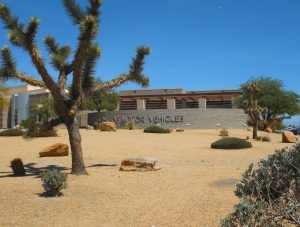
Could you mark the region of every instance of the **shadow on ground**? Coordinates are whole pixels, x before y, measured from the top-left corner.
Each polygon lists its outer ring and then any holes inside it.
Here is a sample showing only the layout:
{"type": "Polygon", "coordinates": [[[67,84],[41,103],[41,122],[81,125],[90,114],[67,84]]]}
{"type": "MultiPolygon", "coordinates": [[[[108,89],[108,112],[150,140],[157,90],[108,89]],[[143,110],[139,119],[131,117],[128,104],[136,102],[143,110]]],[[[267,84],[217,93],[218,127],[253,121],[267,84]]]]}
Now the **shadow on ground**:
{"type": "Polygon", "coordinates": [[[235,187],[236,185],[236,184],[240,183],[240,179],[236,179],[230,178],[228,179],[224,179],[212,182],[211,185],[214,187],[222,188],[227,187],[235,187]]]}
{"type": "MultiPolygon", "coordinates": [[[[38,178],[43,171],[51,169],[56,169],[60,171],[72,170],[69,168],[67,168],[62,166],[54,165],[49,165],[40,167],[34,166],[38,164],[36,163],[29,163],[25,165],[24,166],[26,173],[26,175],[24,176],[14,176],[12,171],[10,172],[0,172],[0,178],[13,177],[20,177],[33,176],[38,178]],[[2,175],[2,174],[6,174],[7,175],[2,175]]],[[[85,167],[87,168],[106,167],[115,167],[118,165],[114,164],[104,164],[101,163],[97,164],[93,164],[85,167]]]]}

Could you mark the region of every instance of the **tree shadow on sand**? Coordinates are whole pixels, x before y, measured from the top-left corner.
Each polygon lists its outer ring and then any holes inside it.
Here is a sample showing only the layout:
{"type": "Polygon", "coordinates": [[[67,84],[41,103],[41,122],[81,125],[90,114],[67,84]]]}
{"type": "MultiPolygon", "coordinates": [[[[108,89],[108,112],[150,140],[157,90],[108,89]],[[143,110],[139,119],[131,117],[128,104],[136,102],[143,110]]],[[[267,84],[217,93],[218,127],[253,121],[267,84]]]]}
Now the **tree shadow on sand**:
{"type": "MultiPolygon", "coordinates": [[[[41,176],[40,175],[43,171],[51,169],[56,169],[60,171],[72,170],[69,168],[67,168],[62,166],[54,165],[49,165],[40,167],[34,166],[38,164],[36,163],[29,163],[24,165],[25,171],[26,172],[25,176],[15,176],[12,171],[6,172],[1,172],[0,173],[0,178],[13,177],[20,177],[33,176],[37,178],[41,176]],[[6,173],[6,175],[1,175],[4,174],[6,173]]],[[[99,164],[94,164],[86,166],[86,168],[105,167],[115,167],[118,165],[116,164],[107,164],[97,163],[99,164]]]]}

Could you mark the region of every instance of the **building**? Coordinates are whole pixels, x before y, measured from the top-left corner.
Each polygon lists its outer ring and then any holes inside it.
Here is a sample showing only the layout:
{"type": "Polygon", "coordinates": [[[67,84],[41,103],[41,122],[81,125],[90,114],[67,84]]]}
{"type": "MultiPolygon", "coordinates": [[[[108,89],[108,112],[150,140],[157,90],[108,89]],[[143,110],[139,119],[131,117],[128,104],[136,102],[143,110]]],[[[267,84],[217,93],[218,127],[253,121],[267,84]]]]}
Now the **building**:
{"type": "MultiPolygon", "coordinates": [[[[97,121],[115,121],[119,128],[126,127],[127,121],[134,121],[138,127],[142,128],[152,124],[160,124],[167,127],[211,128],[218,124],[228,127],[233,127],[240,128],[246,121],[246,116],[242,110],[235,108],[234,99],[240,95],[240,90],[220,90],[198,91],[186,91],[180,88],[174,89],[131,90],[120,91],[121,102],[118,110],[114,111],[98,112],[89,113],[84,111],[80,117],[81,126],[90,125],[97,121]]],[[[10,108],[0,111],[0,128],[10,128],[21,123],[21,121],[30,118],[37,119],[36,109],[45,97],[50,97],[50,91],[28,85],[23,86],[10,88],[7,98],[10,102],[10,108]]]]}
{"type": "Polygon", "coordinates": [[[43,99],[50,96],[50,92],[46,89],[41,88],[28,85],[24,85],[22,86],[12,87],[8,89],[6,96],[7,101],[8,100],[9,104],[8,108],[0,110],[0,128],[10,128],[21,123],[23,119],[24,120],[30,118],[36,118],[38,122],[36,111],[37,105],[41,103],[43,99]]]}
{"type": "Polygon", "coordinates": [[[129,90],[120,92],[121,102],[118,111],[101,112],[91,113],[88,114],[88,124],[92,126],[95,122],[110,121],[114,121],[119,128],[125,128],[129,121],[133,121],[138,128],[144,128],[150,125],[158,124],[164,127],[173,128],[181,127],[182,128],[216,128],[214,127],[242,128],[247,120],[247,116],[243,110],[237,108],[234,101],[240,94],[240,90],[220,90],[198,91],[187,91],[179,88],[177,89],[163,89],[141,90],[129,90]]]}

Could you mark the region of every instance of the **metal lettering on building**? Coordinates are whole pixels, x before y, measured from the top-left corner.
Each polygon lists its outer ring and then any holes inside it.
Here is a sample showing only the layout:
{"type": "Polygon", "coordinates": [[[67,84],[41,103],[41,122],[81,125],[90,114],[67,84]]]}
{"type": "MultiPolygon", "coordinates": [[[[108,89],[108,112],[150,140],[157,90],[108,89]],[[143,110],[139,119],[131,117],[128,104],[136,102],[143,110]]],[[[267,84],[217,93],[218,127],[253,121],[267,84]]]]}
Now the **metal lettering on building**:
{"type": "Polygon", "coordinates": [[[166,116],[162,115],[157,115],[159,116],[151,116],[147,117],[143,116],[122,116],[106,117],[108,116],[99,117],[98,120],[99,122],[108,121],[112,121],[116,123],[117,124],[122,124],[132,121],[138,124],[152,124],[171,123],[182,123],[184,119],[184,117],[179,115],[175,116],[171,116],[167,115],[166,116]]]}

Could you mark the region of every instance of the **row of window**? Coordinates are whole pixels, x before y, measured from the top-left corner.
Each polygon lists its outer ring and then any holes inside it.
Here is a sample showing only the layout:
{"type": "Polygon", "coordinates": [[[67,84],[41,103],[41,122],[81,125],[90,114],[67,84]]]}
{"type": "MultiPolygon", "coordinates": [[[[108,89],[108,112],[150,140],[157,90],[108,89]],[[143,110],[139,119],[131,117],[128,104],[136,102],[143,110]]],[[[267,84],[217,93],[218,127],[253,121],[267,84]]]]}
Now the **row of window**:
{"type": "MultiPolygon", "coordinates": [[[[210,109],[211,108],[229,109],[232,108],[232,104],[231,100],[222,100],[218,101],[207,101],[206,104],[206,108],[210,109]]],[[[146,99],[145,104],[146,109],[167,109],[167,100],[147,100],[146,99]]],[[[199,103],[198,101],[188,100],[176,100],[176,109],[195,108],[199,108],[199,103]]],[[[136,110],[137,108],[137,102],[136,100],[124,101],[122,99],[119,109],[122,110],[136,110]]]]}

